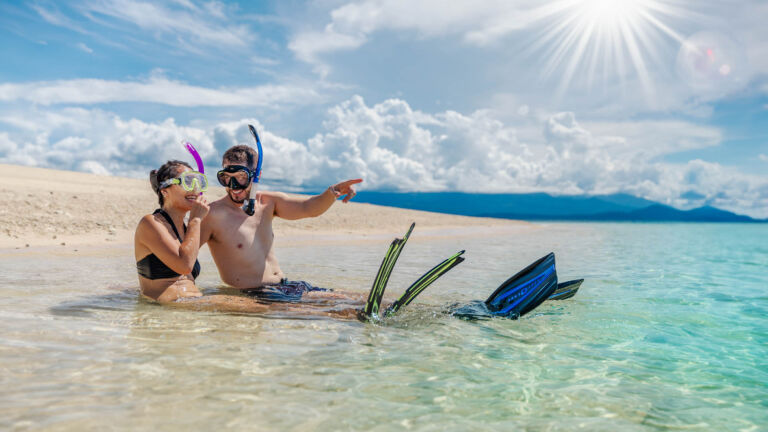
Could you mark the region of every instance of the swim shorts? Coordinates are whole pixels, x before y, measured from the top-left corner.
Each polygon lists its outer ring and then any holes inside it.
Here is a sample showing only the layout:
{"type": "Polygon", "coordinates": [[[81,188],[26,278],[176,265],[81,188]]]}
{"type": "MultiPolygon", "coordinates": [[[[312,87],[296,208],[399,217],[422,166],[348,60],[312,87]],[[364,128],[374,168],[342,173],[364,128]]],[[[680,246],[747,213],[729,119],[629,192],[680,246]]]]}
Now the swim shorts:
{"type": "Polygon", "coordinates": [[[317,291],[325,292],[332,291],[331,289],[316,287],[305,281],[290,281],[283,279],[277,284],[270,284],[255,288],[242,291],[247,295],[256,297],[260,300],[275,302],[295,302],[300,300],[304,293],[308,292],[317,291]]]}

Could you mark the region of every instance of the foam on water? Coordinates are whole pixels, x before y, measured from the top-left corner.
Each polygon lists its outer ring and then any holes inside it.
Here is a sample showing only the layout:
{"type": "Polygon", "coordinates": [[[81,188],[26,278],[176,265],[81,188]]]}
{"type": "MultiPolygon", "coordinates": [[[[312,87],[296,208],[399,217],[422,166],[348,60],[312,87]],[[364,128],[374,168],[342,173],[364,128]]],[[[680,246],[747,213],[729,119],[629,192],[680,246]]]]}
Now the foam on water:
{"type": "MultiPolygon", "coordinates": [[[[503,238],[494,237],[421,240],[416,234],[405,249],[388,288],[392,295],[400,293],[416,277],[456,250],[466,249],[467,261],[436,283],[400,315],[380,325],[322,319],[307,320],[174,310],[138,301],[131,249],[75,257],[42,253],[4,255],[0,261],[0,429],[107,430],[240,428],[267,430],[468,430],[524,428],[532,430],[664,430],[756,430],[768,424],[768,322],[768,225],[646,224],[550,224],[503,238]],[[583,277],[587,280],[573,300],[549,302],[521,320],[462,321],[444,315],[442,305],[486,297],[502,280],[550,250],[556,251],[560,279],[583,277]]],[[[366,292],[386,247],[386,242],[360,245],[282,248],[277,253],[289,277],[313,280],[320,285],[366,292]]],[[[210,256],[204,255],[200,285],[209,292],[216,292],[219,282],[210,256]]]]}

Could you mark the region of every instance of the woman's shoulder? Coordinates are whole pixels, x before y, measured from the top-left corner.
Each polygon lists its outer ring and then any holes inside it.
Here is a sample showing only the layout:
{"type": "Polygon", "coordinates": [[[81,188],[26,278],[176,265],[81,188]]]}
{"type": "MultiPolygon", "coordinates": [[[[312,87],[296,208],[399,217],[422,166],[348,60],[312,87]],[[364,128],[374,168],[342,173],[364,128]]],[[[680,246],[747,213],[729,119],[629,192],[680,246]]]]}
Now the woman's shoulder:
{"type": "Polygon", "coordinates": [[[149,214],[145,215],[140,219],[137,227],[137,231],[144,230],[150,230],[157,231],[164,226],[162,222],[154,212],[153,214],[149,214]]]}

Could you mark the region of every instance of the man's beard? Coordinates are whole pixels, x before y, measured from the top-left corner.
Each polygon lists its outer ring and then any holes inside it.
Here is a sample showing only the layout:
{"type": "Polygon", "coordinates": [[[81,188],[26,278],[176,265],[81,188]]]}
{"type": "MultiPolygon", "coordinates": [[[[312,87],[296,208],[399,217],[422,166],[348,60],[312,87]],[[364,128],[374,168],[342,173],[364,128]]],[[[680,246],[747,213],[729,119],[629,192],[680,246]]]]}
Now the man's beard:
{"type": "Polygon", "coordinates": [[[246,195],[245,193],[243,199],[239,200],[239,201],[234,199],[232,196],[232,192],[230,189],[228,192],[227,190],[227,195],[231,201],[237,204],[243,204],[246,199],[247,199],[249,195],[248,190],[246,190],[246,195]]]}

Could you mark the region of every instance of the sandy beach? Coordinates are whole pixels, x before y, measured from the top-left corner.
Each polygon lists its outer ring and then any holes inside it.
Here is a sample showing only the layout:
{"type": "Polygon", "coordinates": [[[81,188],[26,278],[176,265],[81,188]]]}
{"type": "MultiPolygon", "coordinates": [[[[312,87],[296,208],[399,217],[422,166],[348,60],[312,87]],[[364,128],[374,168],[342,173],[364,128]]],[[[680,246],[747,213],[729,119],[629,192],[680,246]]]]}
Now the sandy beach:
{"type": "MultiPolygon", "coordinates": [[[[157,200],[147,180],[96,175],[76,172],[0,164],[0,198],[4,204],[0,210],[0,249],[17,249],[42,246],[61,246],[63,252],[75,246],[105,246],[111,244],[132,244],[135,226],[140,218],[157,208],[157,200]]],[[[294,242],[306,243],[363,241],[368,238],[377,239],[402,234],[411,222],[416,222],[420,235],[434,235],[491,234],[500,230],[518,229],[534,226],[524,222],[485,218],[477,218],[416,211],[351,202],[346,204],[338,202],[321,217],[295,221],[275,220],[275,232],[284,244],[294,242]]],[[[210,202],[223,197],[224,189],[213,185],[206,194],[210,202]]]]}

